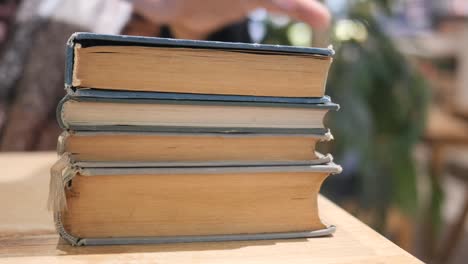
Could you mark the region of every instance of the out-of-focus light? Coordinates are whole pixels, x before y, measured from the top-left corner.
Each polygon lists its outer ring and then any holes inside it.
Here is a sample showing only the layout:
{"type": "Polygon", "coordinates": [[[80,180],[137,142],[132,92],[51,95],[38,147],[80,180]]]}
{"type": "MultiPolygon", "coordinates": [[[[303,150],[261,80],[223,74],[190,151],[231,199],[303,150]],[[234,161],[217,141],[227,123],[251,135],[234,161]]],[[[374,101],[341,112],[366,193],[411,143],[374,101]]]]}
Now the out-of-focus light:
{"type": "Polygon", "coordinates": [[[342,41],[347,41],[354,40],[358,42],[365,42],[368,37],[368,32],[365,25],[361,21],[347,19],[343,19],[338,21],[334,27],[334,34],[337,40],[342,41]]]}
{"type": "Polygon", "coordinates": [[[352,36],[353,26],[354,26],[352,20],[345,19],[343,20],[339,20],[336,24],[334,28],[334,33],[336,38],[340,41],[347,41],[351,40],[352,36]]]}
{"type": "Polygon", "coordinates": [[[368,36],[368,32],[366,26],[361,22],[356,20],[355,25],[354,39],[359,42],[364,42],[367,40],[368,36]]]}
{"type": "Polygon", "coordinates": [[[270,20],[273,26],[279,28],[281,28],[287,25],[291,21],[289,17],[284,15],[283,15],[274,14],[270,15],[270,20]]]}
{"type": "Polygon", "coordinates": [[[258,8],[249,13],[249,19],[255,21],[263,21],[267,19],[268,18],[268,14],[266,10],[267,9],[262,8],[258,8]]]}
{"type": "Polygon", "coordinates": [[[345,0],[325,0],[325,3],[326,5],[334,15],[341,15],[347,13],[348,7],[350,5],[349,1],[345,0]]]}
{"type": "Polygon", "coordinates": [[[267,9],[260,8],[258,9],[253,10],[255,11],[250,12],[249,16],[248,31],[254,43],[260,43],[264,38],[266,34],[266,27],[265,22],[268,18],[268,14],[266,10],[267,9]]]}
{"type": "Polygon", "coordinates": [[[310,27],[306,24],[301,22],[297,22],[299,23],[295,23],[288,28],[287,35],[288,39],[291,43],[292,44],[296,46],[309,46],[311,45],[312,37],[312,31],[310,27]]]}
{"type": "Polygon", "coordinates": [[[248,31],[251,38],[254,43],[260,43],[264,38],[266,34],[266,28],[264,23],[260,21],[250,21],[248,24],[248,31]]]}

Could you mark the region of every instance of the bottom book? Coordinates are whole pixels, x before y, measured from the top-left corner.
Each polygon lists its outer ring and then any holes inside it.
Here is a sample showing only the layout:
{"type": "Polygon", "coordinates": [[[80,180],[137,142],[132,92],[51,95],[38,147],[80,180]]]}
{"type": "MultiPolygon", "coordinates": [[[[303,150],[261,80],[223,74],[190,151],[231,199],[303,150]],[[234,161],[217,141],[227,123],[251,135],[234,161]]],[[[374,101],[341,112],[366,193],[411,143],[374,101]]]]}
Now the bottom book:
{"type": "Polygon", "coordinates": [[[322,236],[332,233],[335,227],[324,225],[319,218],[317,199],[322,182],[330,175],[341,171],[341,167],[332,163],[323,165],[301,166],[262,166],[159,168],[82,168],[63,164],[52,169],[50,201],[55,211],[56,226],[61,236],[73,245],[126,244],[240,240],[275,239],[322,236]]]}

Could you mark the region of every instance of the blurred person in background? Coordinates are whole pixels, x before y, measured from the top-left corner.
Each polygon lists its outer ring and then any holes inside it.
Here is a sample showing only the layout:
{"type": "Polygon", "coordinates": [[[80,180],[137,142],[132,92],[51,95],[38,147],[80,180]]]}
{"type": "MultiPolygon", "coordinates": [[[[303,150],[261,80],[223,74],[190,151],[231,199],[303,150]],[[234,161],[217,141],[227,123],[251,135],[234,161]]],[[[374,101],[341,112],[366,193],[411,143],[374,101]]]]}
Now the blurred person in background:
{"type": "Polygon", "coordinates": [[[0,1],[0,50],[6,40],[6,39],[8,35],[13,16],[16,10],[18,1],[14,0],[3,0],[5,1],[0,1]]]}
{"type": "MultiPolygon", "coordinates": [[[[64,94],[63,81],[65,54],[64,49],[66,41],[73,32],[84,31],[106,34],[120,34],[198,39],[238,42],[252,42],[248,32],[248,14],[255,9],[263,8],[271,12],[288,15],[294,19],[303,21],[317,29],[326,28],[330,22],[330,13],[319,1],[313,0],[173,0],[30,0],[14,1],[2,1],[11,5],[8,18],[14,17],[12,28],[8,33],[5,23],[0,24],[0,40],[7,39],[3,46],[0,63],[0,151],[50,150],[54,148],[60,130],[55,120],[55,107],[64,94]],[[19,3],[17,12],[11,10],[19,3]]],[[[4,8],[0,1],[0,17],[4,17],[2,12],[4,8]]]]}

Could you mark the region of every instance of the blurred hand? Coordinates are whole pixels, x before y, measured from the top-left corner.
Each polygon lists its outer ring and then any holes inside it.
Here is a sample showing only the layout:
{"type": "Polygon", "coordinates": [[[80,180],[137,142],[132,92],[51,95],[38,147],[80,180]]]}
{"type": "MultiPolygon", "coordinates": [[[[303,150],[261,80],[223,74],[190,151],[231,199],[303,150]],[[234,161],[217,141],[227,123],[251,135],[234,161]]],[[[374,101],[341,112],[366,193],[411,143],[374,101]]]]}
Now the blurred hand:
{"type": "Polygon", "coordinates": [[[330,20],[330,14],[325,6],[316,0],[133,0],[134,8],[136,12],[157,25],[168,24],[175,35],[180,38],[202,39],[211,33],[222,27],[240,20],[244,17],[251,11],[257,8],[264,8],[273,13],[281,13],[302,21],[317,29],[323,29],[329,26],[330,20]]]}

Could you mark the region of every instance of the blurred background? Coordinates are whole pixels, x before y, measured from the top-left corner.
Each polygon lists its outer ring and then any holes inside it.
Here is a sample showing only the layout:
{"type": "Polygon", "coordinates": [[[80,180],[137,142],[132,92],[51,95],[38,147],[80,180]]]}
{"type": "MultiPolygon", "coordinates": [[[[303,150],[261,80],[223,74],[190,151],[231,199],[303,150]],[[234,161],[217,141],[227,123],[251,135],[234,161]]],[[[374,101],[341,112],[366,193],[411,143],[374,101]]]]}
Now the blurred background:
{"type": "MultiPolygon", "coordinates": [[[[468,1],[464,0],[373,0],[328,0],[324,2],[332,13],[332,25],[325,31],[313,30],[308,24],[258,9],[252,12],[247,18],[222,28],[206,37],[211,40],[265,43],[304,46],[327,46],[332,44],[336,53],[328,81],[327,92],[341,107],[341,111],[327,115],[327,123],[334,135],[336,141],[321,146],[322,152],[331,152],[344,169],[343,173],[328,179],[322,191],[325,195],[409,252],[430,263],[465,263],[468,258],[468,98],[468,1]]],[[[0,151],[29,151],[54,150],[60,130],[55,120],[55,107],[65,92],[63,88],[64,49],[67,38],[75,31],[153,36],[174,37],[170,27],[153,23],[132,10],[128,1],[91,1],[87,3],[106,2],[105,7],[93,4],[76,10],[73,4],[60,6],[60,0],[1,0],[0,5],[0,151]]]]}

